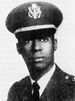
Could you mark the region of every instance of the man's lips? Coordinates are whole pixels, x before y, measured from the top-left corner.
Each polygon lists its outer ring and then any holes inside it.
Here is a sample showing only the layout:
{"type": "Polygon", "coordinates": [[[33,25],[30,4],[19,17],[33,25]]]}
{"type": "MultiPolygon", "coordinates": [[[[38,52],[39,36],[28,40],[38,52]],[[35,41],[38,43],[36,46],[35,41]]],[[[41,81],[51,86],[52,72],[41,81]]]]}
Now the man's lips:
{"type": "Polygon", "coordinates": [[[44,59],[44,57],[33,57],[29,59],[31,62],[42,62],[44,59]]]}
{"type": "Polygon", "coordinates": [[[32,59],[34,60],[32,61],[37,62],[42,62],[44,58],[42,57],[37,57],[32,59]]]}

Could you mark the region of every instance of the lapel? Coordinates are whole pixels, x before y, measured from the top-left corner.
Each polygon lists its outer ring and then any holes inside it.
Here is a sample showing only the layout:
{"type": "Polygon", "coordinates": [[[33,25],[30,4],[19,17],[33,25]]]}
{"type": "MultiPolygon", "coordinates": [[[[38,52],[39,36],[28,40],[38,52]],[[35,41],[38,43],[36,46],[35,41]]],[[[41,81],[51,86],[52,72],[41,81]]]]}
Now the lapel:
{"type": "Polygon", "coordinates": [[[29,76],[27,76],[27,77],[21,80],[19,84],[20,84],[19,87],[20,88],[18,94],[19,101],[32,101],[32,88],[31,81],[29,76]]]}
{"type": "Polygon", "coordinates": [[[61,89],[62,91],[61,87],[62,89],[62,85],[61,81],[63,80],[61,80],[63,77],[63,73],[60,68],[56,65],[56,68],[54,73],[48,83],[44,91],[41,96],[41,101],[66,101],[62,99],[63,94],[61,94],[61,89]],[[61,95],[62,95],[62,96],[61,97],[61,95]]]}
{"type": "Polygon", "coordinates": [[[54,99],[52,95],[53,95],[53,89],[55,89],[57,85],[57,78],[56,80],[57,76],[57,66],[56,69],[53,75],[49,81],[45,89],[44,90],[44,91],[41,96],[41,101],[54,101],[56,100],[52,100],[54,99]]]}

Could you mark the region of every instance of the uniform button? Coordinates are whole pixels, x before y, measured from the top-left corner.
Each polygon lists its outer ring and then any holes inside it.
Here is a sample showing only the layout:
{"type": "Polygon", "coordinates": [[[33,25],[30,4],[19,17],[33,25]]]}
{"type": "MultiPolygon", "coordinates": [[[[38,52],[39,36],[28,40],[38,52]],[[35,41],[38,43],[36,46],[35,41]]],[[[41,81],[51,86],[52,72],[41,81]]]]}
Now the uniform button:
{"type": "Polygon", "coordinates": [[[75,82],[75,77],[73,77],[72,80],[73,81],[75,82]]]}
{"type": "Polygon", "coordinates": [[[69,78],[69,76],[65,76],[65,79],[68,80],[69,78]]]}

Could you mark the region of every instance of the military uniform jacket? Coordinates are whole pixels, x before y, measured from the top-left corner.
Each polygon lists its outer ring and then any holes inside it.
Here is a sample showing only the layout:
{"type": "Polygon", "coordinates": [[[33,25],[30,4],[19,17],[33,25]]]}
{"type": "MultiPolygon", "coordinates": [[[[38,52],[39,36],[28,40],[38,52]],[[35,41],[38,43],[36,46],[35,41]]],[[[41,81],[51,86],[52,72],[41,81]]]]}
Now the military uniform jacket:
{"type": "MultiPolygon", "coordinates": [[[[40,101],[75,101],[75,77],[72,77],[74,76],[68,74],[64,72],[56,65],[56,68],[54,73],[47,85],[42,94],[40,98],[40,101]]],[[[8,94],[8,98],[7,101],[32,101],[32,86],[31,81],[29,76],[26,77],[20,81],[13,84],[13,85],[10,89],[8,94]]]]}

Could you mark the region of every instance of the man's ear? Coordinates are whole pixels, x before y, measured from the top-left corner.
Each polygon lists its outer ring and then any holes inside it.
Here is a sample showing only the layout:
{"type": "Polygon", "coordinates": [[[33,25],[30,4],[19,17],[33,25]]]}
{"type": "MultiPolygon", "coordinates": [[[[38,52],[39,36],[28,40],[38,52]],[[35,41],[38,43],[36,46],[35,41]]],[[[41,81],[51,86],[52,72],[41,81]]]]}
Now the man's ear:
{"type": "Polygon", "coordinates": [[[23,51],[22,47],[20,43],[17,43],[16,45],[18,53],[20,54],[24,53],[21,51],[23,51]]]}
{"type": "Polygon", "coordinates": [[[54,42],[54,51],[56,51],[57,47],[57,39],[55,37],[54,42]]]}

